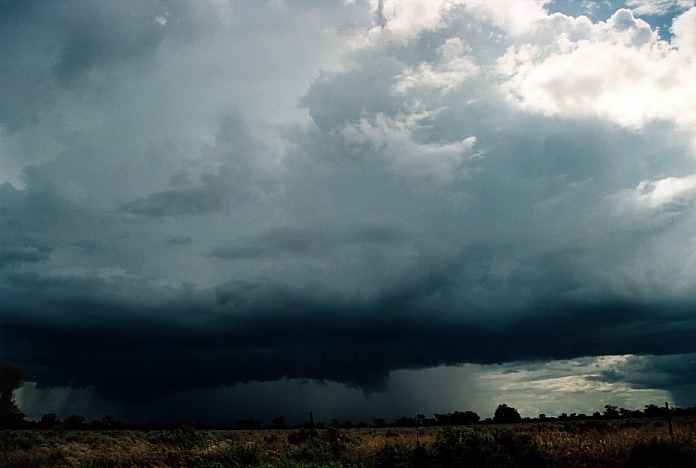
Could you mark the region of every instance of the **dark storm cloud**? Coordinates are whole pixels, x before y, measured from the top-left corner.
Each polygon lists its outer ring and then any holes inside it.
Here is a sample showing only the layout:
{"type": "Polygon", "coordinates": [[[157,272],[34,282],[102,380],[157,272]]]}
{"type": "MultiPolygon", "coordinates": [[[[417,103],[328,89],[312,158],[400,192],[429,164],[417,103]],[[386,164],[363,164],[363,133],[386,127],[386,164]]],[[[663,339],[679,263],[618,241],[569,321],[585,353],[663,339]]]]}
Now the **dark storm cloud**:
{"type": "Polygon", "coordinates": [[[232,205],[248,202],[257,197],[260,189],[250,187],[249,171],[239,171],[235,173],[226,166],[221,169],[215,174],[205,174],[200,177],[200,184],[184,184],[184,187],[172,189],[154,193],[127,203],[121,207],[119,211],[148,217],[175,217],[179,215],[202,215],[223,212],[232,205]]]}
{"type": "Polygon", "coordinates": [[[307,107],[311,116],[316,124],[323,130],[330,130],[351,120],[360,118],[366,112],[383,112],[394,113],[403,109],[404,102],[391,92],[392,87],[395,83],[395,77],[404,68],[404,64],[393,57],[383,56],[373,56],[370,60],[366,60],[360,69],[352,70],[342,73],[326,73],[319,77],[313,85],[310,93],[303,97],[301,104],[307,107]]]}
{"type": "Polygon", "coordinates": [[[24,262],[34,263],[47,260],[51,249],[39,246],[30,245],[28,246],[9,246],[4,248],[0,248],[0,268],[6,265],[14,263],[26,263],[24,262]]]}
{"type": "Polygon", "coordinates": [[[373,223],[360,226],[350,226],[339,232],[317,229],[316,230],[288,227],[280,227],[271,229],[261,233],[253,238],[240,241],[227,246],[216,247],[210,252],[210,256],[228,260],[261,257],[272,257],[284,254],[296,255],[305,254],[326,254],[343,246],[381,244],[394,246],[408,240],[406,233],[394,227],[382,224],[373,223]]]}
{"type": "Polygon", "coordinates": [[[121,210],[135,214],[156,217],[184,215],[206,214],[223,210],[225,206],[225,192],[217,187],[197,187],[192,189],[171,190],[155,193],[144,198],[135,200],[125,205],[121,210]]]}
{"type": "Polygon", "coordinates": [[[51,176],[52,164],[30,166],[24,169],[25,189],[18,189],[8,183],[0,185],[0,228],[3,232],[3,238],[0,242],[0,255],[4,260],[5,266],[26,262],[41,264],[48,261],[62,248],[77,249],[93,259],[102,254],[110,255],[109,246],[113,247],[108,232],[113,226],[112,221],[109,217],[87,205],[84,198],[79,192],[75,192],[68,182],[51,176]]]}
{"type": "Polygon", "coordinates": [[[147,217],[175,217],[179,215],[200,215],[223,212],[233,205],[251,201],[265,191],[270,190],[259,169],[254,157],[263,152],[263,144],[252,137],[244,121],[239,115],[227,115],[217,131],[214,145],[206,148],[203,157],[223,161],[214,173],[204,173],[198,176],[182,171],[171,176],[168,184],[174,188],[153,193],[129,202],[120,208],[121,211],[147,217]]]}
{"type": "Polygon", "coordinates": [[[28,168],[27,173],[33,184],[33,191],[18,190],[9,184],[0,185],[0,226],[3,231],[3,238],[0,242],[0,267],[15,263],[29,262],[33,263],[47,260],[50,253],[60,241],[60,238],[70,237],[70,230],[83,215],[77,215],[63,198],[55,186],[32,175],[34,171],[28,168]]]}
{"type": "Polygon", "coordinates": [[[221,285],[214,291],[190,292],[185,290],[146,288],[125,279],[71,278],[48,280],[26,275],[4,275],[5,293],[0,330],[3,355],[24,368],[28,378],[42,386],[68,385],[94,387],[100,395],[123,401],[135,401],[167,393],[253,381],[271,381],[284,378],[330,380],[371,391],[383,389],[392,369],[424,368],[462,362],[497,363],[515,360],[559,359],[592,354],[652,353],[657,355],[695,352],[692,337],[696,327],[689,308],[676,304],[668,311],[661,305],[568,303],[544,304],[494,322],[481,316],[466,320],[432,321],[432,311],[418,305],[418,296],[404,292],[368,301],[326,293],[324,300],[279,283],[263,282],[221,285]]]}
{"type": "MultiPolygon", "coordinates": [[[[152,16],[152,11],[135,8],[125,10],[120,7],[114,8],[108,4],[75,5],[75,9],[66,15],[67,28],[70,32],[66,39],[58,60],[52,69],[57,79],[62,85],[68,85],[97,69],[108,69],[121,62],[137,61],[143,63],[155,50],[164,36],[163,31],[152,16]]],[[[67,8],[72,9],[68,3],[67,8]]]]}
{"type": "Polygon", "coordinates": [[[694,367],[696,354],[692,353],[670,354],[658,356],[650,355],[629,357],[626,362],[618,368],[610,371],[602,372],[597,378],[607,382],[627,381],[641,388],[647,388],[664,387],[671,388],[676,386],[696,383],[696,371],[694,367]]]}
{"type": "MultiPolygon", "coordinates": [[[[600,372],[595,378],[600,381],[612,383],[617,382],[627,383],[635,388],[642,389],[661,388],[668,389],[672,395],[675,404],[684,407],[693,407],[696,403],[694,396],[694,390],[696,390],[696,353],[683,351],[679,354],[651,355],[631,355],[622,364],[613,369],[600,372]]],[[[694,329],[690,323],[685,325],[688,330],[694,329]]],[[[673,326],[678,329],[679,324],[673,326]]]]}
{"type": "Polygon", "coordinates": [[[116,5],[110,2],[76,1],[69,0],[64,2],[31,2],[9,1],[0,5],[0,41],[3,45],[0,63],[0,94],[3,104],[0,108],[1,121],[8,129],[18,129],[39,119],[42,111],[59,99],[63,87],[71,86],[91,73],[102,72],[101,80],[114,77],[113,71],[125,63],[138,63],[141,68],[146,66],[149,57],[164,37],[163,30],[153,17],[159,10],[154,6],[130,1],[116,5]]]}

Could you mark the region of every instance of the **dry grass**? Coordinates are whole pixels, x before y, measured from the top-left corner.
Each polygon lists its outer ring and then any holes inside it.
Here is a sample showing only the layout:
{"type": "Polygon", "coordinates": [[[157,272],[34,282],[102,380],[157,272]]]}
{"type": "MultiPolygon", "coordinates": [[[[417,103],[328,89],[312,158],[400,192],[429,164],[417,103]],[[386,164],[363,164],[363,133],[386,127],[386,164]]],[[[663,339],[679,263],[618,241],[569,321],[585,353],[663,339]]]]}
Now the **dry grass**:
{"type": "MultiPolygon", "coordinates": [[[[570,424],[555,423],[541,426],[541,430],[536,436],[542,451],[550,458],[568,466],[582,467],[619,465],[639,443],[663,443],[690,450],[696,450],[696,431],[694,421],[684,420],[673,421],[673,438],[669,433],[667,425],[664,421],[647,419],[643,420],[628,419],[605,422],[598,424],[591,422],[577,422],[570,424]]],[[[536,432],[536,427],[527,427],[527,431],[536,432]]]]}
{"type": "MultiPolygon", "coordinates": [[[[64,466],[79,467],[101,467],[130,466],[145,467],[274,465],[291,466],[375,466],[374,460],[385,447],[395,447],[407,451],[416,446],[416,428],[329,429],[320,431],[311,444],[306,430],[213,431],[185,428],[168,431],[5,431],[0,433],[0,467],[64,466]]],[[[677,455],[696,454],[696,420],[678,420],[674,422],[674,436],[672,440],[663,421],[651,419],[611,421],[593,421],[566,423],[552,422],[539,425],[533,423],[504,426],[491,425],[461,428],[462,434],[476,430],[477,436],[492,439],[503,431],[511,431],[536,445],[546,465],[571,467],[626,466],[639,449],[650,451],[681,450],[677,455]]],[[[433,447],[441,428],[425,427],[418,430],[418,443],[427,448],[433,447]]]]}

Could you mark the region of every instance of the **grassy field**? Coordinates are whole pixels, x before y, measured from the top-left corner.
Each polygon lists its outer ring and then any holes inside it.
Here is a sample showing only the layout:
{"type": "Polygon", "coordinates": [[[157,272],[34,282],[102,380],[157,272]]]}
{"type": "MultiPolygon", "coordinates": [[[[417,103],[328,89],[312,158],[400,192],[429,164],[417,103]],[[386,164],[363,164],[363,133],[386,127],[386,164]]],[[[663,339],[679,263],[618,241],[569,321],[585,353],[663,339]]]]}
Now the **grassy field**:
{"type": "Polygon", "coordinates": [[[311,440],[306,429],[242,431],[236,430],[197,430],[189,427],[155,431],[25,430],[0,432],[0,467],[74,466],[79,467],[220,467],[253,466],[306,467],[314,466],[357,467],[515,466],[528,467],[542,466],[563,467],[696,466],[696,419],[675,419],[673,437],[669,435],[666,422],[658,419],[623,419],[614,421],[588,421],[535,423],[454,427],[432,427],[410,428],[321,429],[311,440]]]}

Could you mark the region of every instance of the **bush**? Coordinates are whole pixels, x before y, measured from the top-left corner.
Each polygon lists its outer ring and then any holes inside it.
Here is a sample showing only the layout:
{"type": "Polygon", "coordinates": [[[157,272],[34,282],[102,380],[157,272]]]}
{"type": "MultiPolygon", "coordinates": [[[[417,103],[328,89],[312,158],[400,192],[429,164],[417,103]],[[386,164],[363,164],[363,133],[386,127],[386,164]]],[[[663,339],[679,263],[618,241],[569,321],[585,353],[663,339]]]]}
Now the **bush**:
{"type": "Polygon", "coordinates": [[[517,434],[508,430],[498,430],[492,435],[460,430],[447,427],[440,431],[431,448],[430,457],[434,466],[453,467],[526,467],[533,468],[545,466],[545,461],[538,446],[531,435],[523,434],[517,434]]]}
{"type": "Polygon", "coordinates": [[[8,452],[14,449],[23,449],[25,450],[40,446],[46,443],[44,434],[34,431],[23,430],[17,431],[4,430],[0,432],[0,452],[8,452]]]}
{"type": "Polygon", "coordinates": [[[288,435],[288,443],[295,445],[302,444],[310,438],[310,434],[309,430],[305,429],[301,429],[296,431],[291,431],[288,435]]]}
{"type": "Polygon", "coordinates": [[[655,468],[664,467],[689,467],[696,466],[696,458],[694,452],[666,440],[654,438],[650,440],[642,440],[638,442],[630,449],[626,465],[630,467],[651,467],[655,468]]]}
{"type": "Polygon", "coordinates": [[[493,438],[487,435],[446,427],[440,431],[431,448],[431,458],[436,466],[461,467],[470,467],[489,466],[491,460],[495,459],[496,448],[493,438]]]}
{"type": "Polygon", "coordinates": [[[328,448],[332,454],[334,460],[338,460],[346,450],[346,443],[348,440],[344,435],[344,433],[338,429],[334,427],[329,427],[322,435],[321,440],[328,444],[328,448]]]}
{"type": "Polygon", "coordinates": [[[386,444],[375,456],[375,466],[381,468],[407,468],[411,466],[412,450],[409,446],[401,444],[386,444]]]}
{"type": "Polygon", "coordinates": [[[545,466],[545,461],[539,448],[536,442],[532,436],[528,434],[520,434],[507,430],[497,431],[494,435],[494,440],[498,447],[498,454],[501,454],[512,462],[511,466],[526,467],[532,468],[545,466]]]}

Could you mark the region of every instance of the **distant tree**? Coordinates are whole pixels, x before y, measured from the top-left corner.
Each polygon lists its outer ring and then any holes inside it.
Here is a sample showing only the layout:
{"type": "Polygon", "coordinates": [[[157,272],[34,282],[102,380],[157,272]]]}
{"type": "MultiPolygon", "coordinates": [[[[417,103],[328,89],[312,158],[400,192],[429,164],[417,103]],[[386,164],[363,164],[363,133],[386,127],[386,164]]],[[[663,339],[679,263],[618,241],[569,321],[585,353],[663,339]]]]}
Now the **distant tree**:
{"type": "Polygon", "coordinates": [[[353,422],[350,420],[345,420],[342,424],[341,426],[344,428],[348,429],[354,427],[353,422]]]}
{"type": "Polygon", "coordinates": [[[450,419],[450,414],[441,414],[435,413],[434,415],[436,421],[438,425],[444,426],[449,425],[451,424],[450,419]]]}
{"type": "Polygon", "coordinates": [[[48,413],[41,416],[39,423],[39,427],[42,429],[54,429],[61,426],[61,420],[57,417],[56,413],[48,413]]]}
{"type": "Polygon", "coordinates": [[[438,424],[437,420],[434,418],[424,418],[422,424],[424,426],[429,426],[427,427],[437,426],[438,424]]]}
{"type": "Polygon", "coordinates": [[[0,363],[0,429],[15,428],[21,426],[25,415],[20,411],[15,402],[14,397],[14,391],[20,388],[22,385],[21,371],[9,364],[5,363],[0,363]]]}
{"type": "Polygon", "coordinates": [[[604,406],[605,409],[603,413],[603,417],[609,419],[615,419],[619,417],[619,413],[617,407],[617,406],[607,404],[607,405],[604,406]]]}
{"type": "Polygon", "coordinates": [[[397,418],[394,422],[394,426],[401,427],[411,427],[416,426],[416,421],[413,417],[403,416],[399,418],[397,418]]]}
{"type": "Polygon", "coordinates": [[[112,414],[106,414],[102,416],[101,420],[94,420],[89,424],[89,428],[95,430],[103,430],[116,429],[122,426],[112,414]]]}
{"type": "Polygon", "coordinates": [[[449,415],[450,423],[454,425],[470,425],[475,424],[479,422],[480,418],[478,414],[472,411],[466,411],[462,412],[456,411],[449,415]]]}
{"type": "Polygon", "coordinates": [[[382,428],[387,426],[385,419],[381,418],[377,418],[372,420],[375,427],[382,428]]]}
{"type": "Polygon", "coordinates": [[[522,418],[516,408],[510,407],[506,404],[501,404],[496,408],[493,419],[493,422],[498,423],[513,423],[520,422],[522,418]]]}
{"type": "Polygon", "coordinates": [[[72,430],[81,429],[85,427],[85,417],[78,415],[72,415],[68,417],[63,421],[63,426],[65,429],[72,430]]]}
{"type": "Polygon", "coordinates": [[[286,419],[282,416],[276,416],[272,421],[274,427],[278,429],[286,429],[288,426],[286,419]]]}
{"type": "Polygon", "coordinates": [[[652,404],[647,404],[649,405],[645,405],[644,415],[647,417],[658,417],[665,416],[667,412],[665,408],[652,404]]]}

